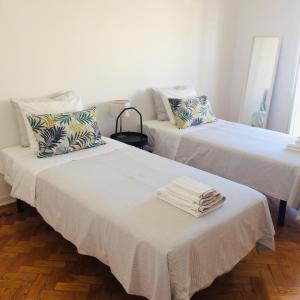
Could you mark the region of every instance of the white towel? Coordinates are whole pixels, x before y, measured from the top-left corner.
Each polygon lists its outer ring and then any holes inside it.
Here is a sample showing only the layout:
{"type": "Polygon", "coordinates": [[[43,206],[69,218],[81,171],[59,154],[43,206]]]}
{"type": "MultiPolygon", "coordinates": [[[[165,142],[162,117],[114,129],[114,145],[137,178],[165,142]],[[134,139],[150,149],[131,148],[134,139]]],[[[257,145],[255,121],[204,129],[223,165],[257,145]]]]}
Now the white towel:
{"type": "Polygon", "coordinates": [[[184,176],[177,179],[172,182],[173,185],[178,187],[183,190],[197,197],[201,198],[210,193],[216,191],[211,187],[195,180],[191,178],[184,176]]]}
{"type": "Polygon", "coordinates": [[[180,177],[172,182],[166,186],[162,188],[157,191],[157,197],[162,200],[193,215],[194,216],[199,217],[208,213],[220,207],[224,203],[225,199],[221,194],[211,187],[204,184],[193,179],[188,177],[180,177]]]}
{"type": "Polygon", "coordinates": [[[224,199],[221,200],[213,206],[202,211],[197,210],[190,207],[185,204],[182,204],[182,202],[178,201],[178,199],[175,200],[170,197],[170,195],[162,194],[157,196],[158,198],[159,199],[172,205],[192,215],[196,217],[200,217],[205,215],[219,208],[223,205],[224,201],[224,199]]]}
{"type": "Polygon", "coordinates": [[[161,189],[157,192],[157,196],[161,197],[168,198],[169,201],[172,202],[179,204],[183,207],[187,208],[185,209],[190,209],[194,211],[198,211],[199,209],[199,205],[195,204],[196,203],[191,203],[180,198],[176,195],[172,194],[165,190],[161,189]]]}
{"type": "Polygon", "coordinates": [[[212,196],[212,195],[216,193],[217,192],[213,189],[212,188],[200,194],[199,192],[192,191],[191,192],[189,188],[182,186],[182,187],[175,183],[173,183],[168,185],[168,189],[173,191],[174,192],[179,193],[183,195],[187,195],[194,198],[195,199],[199,200],[208,198],[212,196]]]}
{"type": "Polygon", "coordinates": [[[216,191],[212,191],[203,196],[198,197],[198,196],[193,195],[173,184],[170,184],[166,186],[166,187],[159,190],[162,193],[167,192],[171,194],[169,195],[173,195],[176,196],[181,199],[192,204],[203,205],[205,205],[211,202],[218,194],[216,191]]]}

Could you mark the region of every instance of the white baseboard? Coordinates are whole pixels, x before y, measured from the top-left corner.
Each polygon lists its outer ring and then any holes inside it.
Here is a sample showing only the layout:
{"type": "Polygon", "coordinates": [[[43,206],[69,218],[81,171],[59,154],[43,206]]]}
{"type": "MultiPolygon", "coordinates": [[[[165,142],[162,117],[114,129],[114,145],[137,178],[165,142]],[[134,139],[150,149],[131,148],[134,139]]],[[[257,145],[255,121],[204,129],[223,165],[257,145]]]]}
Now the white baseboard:
{"type": "Polygon", "coordinates": [[[10,204],[16,201],[15,199],[8,196],[3,196],[1,197],[0,198],[0,206],[4,206],[5,205],[10,204]]]}

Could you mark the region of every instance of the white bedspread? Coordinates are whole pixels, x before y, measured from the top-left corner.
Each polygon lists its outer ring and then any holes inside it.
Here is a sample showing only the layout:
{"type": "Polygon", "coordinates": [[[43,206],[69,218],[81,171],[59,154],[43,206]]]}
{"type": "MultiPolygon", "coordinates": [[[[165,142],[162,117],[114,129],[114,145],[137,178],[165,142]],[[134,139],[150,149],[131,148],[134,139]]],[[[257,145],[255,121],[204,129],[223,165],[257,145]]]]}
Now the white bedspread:
{"type": "MultiPolygon", "coordinates": [[[[44,219],[67,239],[76,245],[80,253],[94,256],[111,267],[112,272],[122,284],[128,293],[142,295],[152,300],[189,299],[197,291],[210,285],[217,276],[229,271],[256,245],[265,248],[274,249],[274,230],[266,200],[263,195],[247,187],[173,161],[127,146],[108,140],[107,151],[101,151],[102,146],[97,148],[101,153],[93,153],[91,157],[82,157],[46,167],[37,166],[29,169],[24,168],[23,176],[35,174],[36,181],[30,181],[36,191],[36,199],[34,204],[44,219]],[[196,218],[155,198],[156,190],[182,175],[190,176],[219,190],[227,199],[223,207],[201,218],[196,218]],[[111,142],[116,144],[113,148],[111,142]]],[[[31,157],[28,161],[42,160],[31,157]]],[[[10,150],[5,150],[7,156],[10,150]]],[[[22,188],[17,192],[22,194],[22,188]]]]}
{"type": "Polygon", "coordinates": [[[0,173],[4,175],[4,180],[12,186],[11,195],[12,197],[21,199],[32,206],[35,206],[35,196],[36,176],[42,171],[52,167],[73,161],[78,160],[112,151],[119,148],[124,148],[126,145],[104,137],[102,138],[107,142],[109,139],[109,143],[101,146],[63,155],[56,156],[46,159],[37,159],[36,157],[28,147],[25,148],[21,146],[9,147],[0,151],[0,173]]]}
{"type": "MultiPolygon", "coordinates": [[[[180,130],[168,122],[152,121],[145,122],[145,133],[149,135],[149,139],[155,153],[218,175],[240,183],[244,184],[275,198],[287,201],[290,206],[299,209],[300,205],[300,153],[290,151],[286,149],[287,144],[294,143],[294,138],[288,135],[268,130],[252,127],[237,123],[220,120],[216,121],[218,122],[193,127],[186,130],[180,130]]],[[[300,220],[300,213],[297,218],[300,220]]]]}

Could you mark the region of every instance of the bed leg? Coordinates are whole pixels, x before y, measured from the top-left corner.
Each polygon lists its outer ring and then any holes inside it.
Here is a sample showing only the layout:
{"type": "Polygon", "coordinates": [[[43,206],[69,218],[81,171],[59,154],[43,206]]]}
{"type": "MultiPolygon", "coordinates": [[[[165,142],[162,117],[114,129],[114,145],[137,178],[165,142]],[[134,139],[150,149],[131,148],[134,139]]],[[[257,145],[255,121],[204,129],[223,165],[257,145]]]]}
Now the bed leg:
{"type": "Polygon", "coordinates": [[[280,200],[279,210],[278,217],[277,225],[281,227],[283,227],[284,226],[285,218],[287,203],[286,201],[282,200],[280,200]]]}
{"type": "Polygon", "coordinates": [[[16,205],[18,214],[19,213],[24,212],[24,202],[22,200],[18,199],[16,199],[16,205]]]}

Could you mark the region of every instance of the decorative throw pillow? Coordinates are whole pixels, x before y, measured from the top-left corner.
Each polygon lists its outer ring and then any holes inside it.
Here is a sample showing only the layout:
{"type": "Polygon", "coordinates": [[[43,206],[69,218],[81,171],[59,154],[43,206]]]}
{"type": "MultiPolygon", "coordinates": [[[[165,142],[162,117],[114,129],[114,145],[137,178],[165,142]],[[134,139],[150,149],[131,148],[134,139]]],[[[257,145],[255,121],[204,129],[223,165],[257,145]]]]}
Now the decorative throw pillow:
{"type": "Polygon", "coordinates": [[[101,134],[96,119],[96,107],[93,108],[76,112],[52,114],[36,115],[28,115],[27,117],[39,145],[38,158],[50,157],[56,155],[63,154],[79,150],[93,147],[105,144],[105,143],[101,138],[101,134]]]}
{"type": "Polygon", "coordinates": [[[206,96],[202,96],[200,97],[196,97],[184,99],[180,99],[170,98],[169,101],[172,111],[175,117],[176,124],[179,129],[183,129],[192,126],[198,125],[202,123],[208,123],[212,122],[216,120],[216,118],[212,111],[210,104],[206,96]]]}

